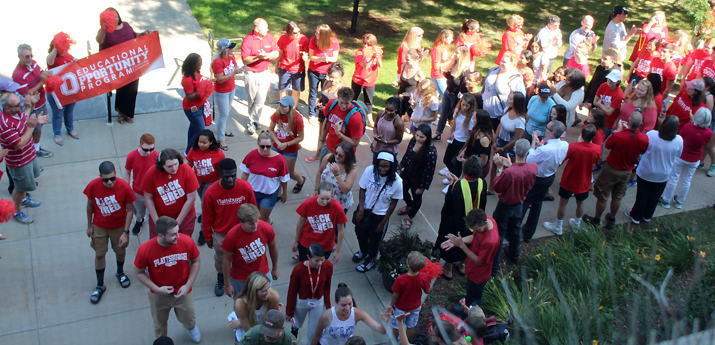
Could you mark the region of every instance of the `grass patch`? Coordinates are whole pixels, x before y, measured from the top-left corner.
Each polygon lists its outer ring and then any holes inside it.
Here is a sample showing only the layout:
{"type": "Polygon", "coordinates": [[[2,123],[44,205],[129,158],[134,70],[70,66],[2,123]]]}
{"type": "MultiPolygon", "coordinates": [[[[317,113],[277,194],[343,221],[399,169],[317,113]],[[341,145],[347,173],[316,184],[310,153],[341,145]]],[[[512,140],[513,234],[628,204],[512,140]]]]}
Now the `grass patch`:
{"type": "MultiPolygon", "coordinates": [[[[285,24],[290,20],[298,22],[306,35],[311,36],[317,24],[328,23],[337,34],[341,42],[340,61],[345,64],[346,72],[343,83],[349,84],[354,70],[354,52],[360,48],[360,37],[365,33],[374,33],[378,38],[378,44],[385,46],[385,55],[378,79],[374,104],[380,109],[386,99],[396,94],[397,89],[389,86],[396,78],[396,50],[409,26],[421,26],[425,31],[423,46],[430,49],[436,36],[441,29],[448,28],[458,33],[464,18],[475,18],[481,23],[481,34],[493,43],[493,52],[477,60],[476,69],[483,73],[493,67],[496,55],[501,47],[501,38],[506,28],[506,17],[516,12],[525,18],[524,31],[535,34],[543,27],[547,15],[554,13],[561,17],[561,25],[566,43],[571,32],[580,26],[580,19],[588,12],[596,18],[594,31],[603,38],[608,15],[616,4],[581,0],[573,1],[558,0],[554,1],[539,0],[524,2],[518,2],[486,0],[477,2],[463,0],[425,1],[361,1],[358,23],[359,35],[349,35],[346,31],[350,26],[353,4],[352,0],[317,0],[305,1],[251,0],[187,0],[205,35],[211,29],[216,37],[243,37],[252,30],[252,21],[259,16],[268,20],[270,32],[277,38],[282,35],[285,24]]],[[[676,29],[690,29],[689,20],[686,13],[675,1],[654,0],[641,2],[633,1],[622,2],[632,11],[626,24],[640,25],[648,20],[652,12],[658,9],[666,12],[669,27],[672,33],[676,29]]],[[[592,71],[600,61],[601,51],[600,44],[589,60],[592,71]]],[[[422,63],[423,70],[429,76],[430,62],[429,56],[422,63]]],[[[565,51],[567,44],[560,51],[565,51]]]]}

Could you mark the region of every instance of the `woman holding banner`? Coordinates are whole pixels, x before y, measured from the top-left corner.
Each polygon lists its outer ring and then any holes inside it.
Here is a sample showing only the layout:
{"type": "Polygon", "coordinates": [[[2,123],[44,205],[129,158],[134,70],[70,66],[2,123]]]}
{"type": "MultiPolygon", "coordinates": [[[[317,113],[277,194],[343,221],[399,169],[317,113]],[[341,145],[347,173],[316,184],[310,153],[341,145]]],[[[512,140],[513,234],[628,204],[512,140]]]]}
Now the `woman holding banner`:
{"type": "MultiPolygon", "coordinates": [[[[101,51],[149,33],[148,29],[140,33],[135,32],[133,28],[127,22],[123,22],[119,14],[116,9],[109,7],[100,15],[100,29],[96,37],[97,42],[101,51]]],[[[115,109],[118,113],[118,121],[121,125],[126,122],[133,123],[138,85],[138,79],[116,90],[115,109]]]]}

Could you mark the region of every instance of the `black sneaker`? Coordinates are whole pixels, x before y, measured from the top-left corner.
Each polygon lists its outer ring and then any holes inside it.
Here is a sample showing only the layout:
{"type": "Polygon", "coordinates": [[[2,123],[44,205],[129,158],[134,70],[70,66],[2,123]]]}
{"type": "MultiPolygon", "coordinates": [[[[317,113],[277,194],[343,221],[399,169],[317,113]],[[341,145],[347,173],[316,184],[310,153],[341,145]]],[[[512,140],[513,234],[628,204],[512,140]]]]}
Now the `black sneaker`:
{"type": "Polygon", "coordinates": [[[217,278],[217,282],[214,290],[215,294],[215,295],[219,297],[224,295],[224,278],[222,274],[219,274],[217,278]]]}
{"type": "Polygon", "coordinates": [[[616,220],[615,217],[611,217],[611,215],[609,212],[605,217],[605,221],[604,228],[609,229],[613,228],[615,225],[616,220]]]}
{"type": "Polygon", "coordinates": [[[586,214],[585,213],[582,217],[582,221],[597,228],[598,227],[600,226],[600,219],[594,218],[596,217],[592,217],[586,214]]]}
{"type": "Polygon", "coordinates": [[[198,245],[201,246],[205,244],[206,242],[205,238],[202,231],[199,232],[199,237],[197,241],[198,245]]]}
{"type": "Polygon", "coordinates": [[[197,219],[197,221],[200,225],[202,222],[202,215],[199,215],[197,219]]]}
{"type": "Polygon", "coordinates": [[[360,250],[353,255],[352,260],[353,263],[359,263],[364,257],[364,256],[360,250]]]}
{"type": "Polygon", "coordinates": [[[299,328],[295,327],[296,326],[291,326],[291,334],[293,334],[293,335],[297,340],[298,336],[299,328]]]}
{"type": "Polygon", "coordinates": [[[134,235],[138,235],[140,232],[143,225],[143,221],[141,222],[137,221],[134,226],[132,230],[132,232],[134,235]]]}
{"type": "Polygon", "coordinates": [[[91,295],[90,300],[91,304],[95,304],[99,303],[103,295],[106,290],[106,286],[97,286],[91,295]]]}
{"type": "Polygon", "coordinates": [[[366,272],[374,268],[375,264],[373,261],[369,261],[371,262],[364,263],[356,267],[356,270],[360,272],[366,272]]]}

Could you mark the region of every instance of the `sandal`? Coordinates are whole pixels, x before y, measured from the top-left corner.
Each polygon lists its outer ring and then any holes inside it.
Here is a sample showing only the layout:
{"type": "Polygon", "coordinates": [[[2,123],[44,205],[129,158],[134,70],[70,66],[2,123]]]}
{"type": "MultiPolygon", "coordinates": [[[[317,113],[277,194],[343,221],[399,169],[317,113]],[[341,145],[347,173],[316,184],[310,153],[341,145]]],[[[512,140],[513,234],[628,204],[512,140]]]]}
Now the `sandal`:
{"type": "Polygon", "coordinates": [[[299,261],[299,257],[298,254],[294,254],[292,257],[293,260],[298,261],[299,261]]]}
{"type": "Polygon", "coordinates": [[[456,271],[460,276],[464,276],[465,274],[465,266],[462,264],[454,264],[453,262],[453,273],[456,269],[456,271]]]}
{"type": "Polygon", "coordinates": [[[131,124],[132,123],[134,123],[134,119],[131,117],[129,117],[125,116],[125,121],[131,124]]]}
{"type": "Polygon", "coordinates": [[[102,296],[106,290],[106,286],[97,286],[91,295],[90,300],[91,304],[96,304],[100,302],[102,296]]]}
{"type": "Polygon", "coordinates": [[[228,137],[234,137],[235,135],[235,134],[231,132],[229,132],[225,133],[225,136],[228,137]]]}
{"type": "Polygon", "coordinates": [[[224,145],[220,145],[220,149],[224,151],[228,151],[229,147],[228,149],[228,146],[224,145]]]}
{"type": "Polygon", "coordinates": [[[125,122],[124,116],[121,114],[119,114],[117,120],[120,124],[124,124],[125,122]]]}
{"type": "Polygon", "coordinates": [[[311,156],[307,158],[306,157],[305,162],[308,163],[316,162],[319,160],[314,158],[314,157],[311,156]]]}
{"type": "Polygon", "coordinates": [[[397,215],[405,215],[410,212],[409,211],[407,206],[403,206],[405,207],[400,208],[397,213],[397,215]]]}
{"type": "Polygon", "coordinates": [[[295,194],[300,193],[306,180],[305,176],[300,176],[303,178],[303,182],[299,184],[298,183],[293,187],[292,192],[293,193],[295,194]]]}
{"type": "Polygon", "coordinates": [[[117,273],[116,276],[118,279],[122,288],[128,288],[131,284],[131,283],[128,277],[123,273],[117,273]]]}
{"type": "Polygon", "coordinates": [[[402,220],[401,229],[405,230],[409,230],[411,227],[413,223],[413,221],[408,219],[404,219],[402,220]]]}

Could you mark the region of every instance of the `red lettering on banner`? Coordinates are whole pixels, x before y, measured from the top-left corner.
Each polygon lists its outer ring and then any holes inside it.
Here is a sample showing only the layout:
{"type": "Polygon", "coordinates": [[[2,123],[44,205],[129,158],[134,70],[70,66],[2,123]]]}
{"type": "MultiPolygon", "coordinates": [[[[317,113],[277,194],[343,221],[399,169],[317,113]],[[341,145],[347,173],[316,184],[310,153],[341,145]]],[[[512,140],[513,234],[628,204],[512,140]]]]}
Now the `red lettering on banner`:
{"type": "Polygon", "coordinates": [[[73,103],[112,91],[130,83],[150,71],[159,68],[164,68],[163,56],[158,32],[154,31],[148,34],[104,50],[82,59],[52,69],[53,74],[61,77],[64,83],[51,94],[63,105],[73,103]]]}

